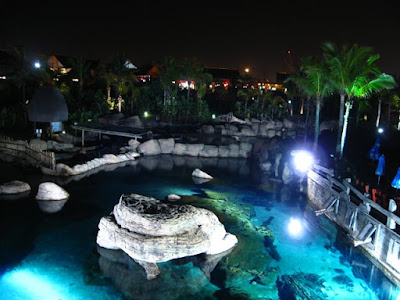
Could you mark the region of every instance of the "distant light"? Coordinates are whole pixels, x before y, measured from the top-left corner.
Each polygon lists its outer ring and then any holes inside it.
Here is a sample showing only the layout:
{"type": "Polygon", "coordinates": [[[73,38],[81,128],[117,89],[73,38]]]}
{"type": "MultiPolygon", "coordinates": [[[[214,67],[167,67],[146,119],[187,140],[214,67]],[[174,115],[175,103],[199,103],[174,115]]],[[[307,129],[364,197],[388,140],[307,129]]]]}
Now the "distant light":
{"type": "Polygon", "coordinates": [[[71,80],[74,82],[79,82],[79,79],[75,78],[71,80]]]}
{"type": "Polygon", "coordinates": [[[291,104],[293,102],[290,100],[288,100],[288,104],[291,104]]]}
{"type": "Polygon", "coordinates": [[[291,154],[294,158],[294,164],[296,169],[301,172],[306,172],[311,169],[312,166],[314,162],[314,159],[311,153],[305,150],[293,150],[291,154]]]}
{"type": "Polygon", "coordinates": [[[380,133],[380,134],[384,132],[384,129],[380,127],[378,129],[378,133],[380,133]]]}
{"type": "Polygon", "coordinates": [[[37,69],[39,69],[41,67],[41,63],[39,61],[35,61],[34,63],[34,67],[37,69]]]}
{"type": "Polygon", "coordinates": [[[5,80],[6,80],[6,76],[4,75],[5,76],[0,76],[0,79],[5,80]]]}
{"type": "Polygon", "coordinates": [[[248,68],[246,68],[244,69],[245,73],[249,73],[250,71],[250,69],[248,68]]]}
{"type": "Polygon", "coordinates": [[[145,110],[143,114],[146,119],[148,116],[148,112],[146,111],[145,110]]]}
{"type": "Polygon", "coordinates": [[[300,220],[296,218],[292,218],[291,216],[288,226],[288,232],[289,232],[291,236],[295,237],[299,237],[301,234],[303,230],[303,228],[302,224],[300,220]]]}
{"type": "Polygon", "coordinates": [[[216,115],[214,114],[212,114],[212,119],[216,119],[216,115]]]}

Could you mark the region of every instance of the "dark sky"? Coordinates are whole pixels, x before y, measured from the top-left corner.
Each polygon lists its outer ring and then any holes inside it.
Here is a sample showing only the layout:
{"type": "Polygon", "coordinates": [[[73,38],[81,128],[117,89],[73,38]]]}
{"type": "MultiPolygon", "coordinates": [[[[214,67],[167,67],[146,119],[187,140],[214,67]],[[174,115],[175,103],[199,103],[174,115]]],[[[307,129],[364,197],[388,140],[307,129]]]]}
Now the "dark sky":
{"type": "Polygon", "coordinates": [[[45,54],[82,55],[91,58],[109,58],[118,51],[123,52],[137,65],[154,62],[163,57],[167,56],[195,58],[207,67],[237,68],[242,72],[245,67],[249,67],[254,75],[275,80],[275,72],[289,70],[285,62],[288,58],[287,51],[291,51],[292,59],[296,61],[305,56],[319,54],[321,42],[331,41],[340,45],[357,43],[364,46],[371,46],[380,54],[379,65],[382,71],[392,74],[400,73],[400,62],[396,54],[400,51],[400,28],[396,9],[386,1],[374,2],[370,4],[365,1],[264,1],[162,1],[160,5],[157,1],[109,1],[104,4],[97,1],[90,6],[83,1],[33,1],[29,4],[23,4],[18,1],[0,12],[0,48],[4,49],[11,45],[24,45],[31,51],[45,54]]]}

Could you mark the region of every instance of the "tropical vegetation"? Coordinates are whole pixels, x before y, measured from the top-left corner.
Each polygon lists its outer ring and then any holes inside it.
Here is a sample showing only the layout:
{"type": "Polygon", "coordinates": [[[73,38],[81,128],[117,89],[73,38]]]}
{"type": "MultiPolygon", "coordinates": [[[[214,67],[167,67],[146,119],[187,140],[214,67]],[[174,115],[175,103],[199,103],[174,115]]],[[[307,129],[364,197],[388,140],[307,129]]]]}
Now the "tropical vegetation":
{"type": "Polygon", "coordinates": [[[336,151],[338,157],[342,157],[349,126],[358,126],[367,116],[378,126],[383,123],[396,122],[395,126],[400,130],[400,100],[395,79],[391,76],[380,71],[377,66],[379,55],[375,53],[373,48],[355,44],[339,46],[327,41],[321,45],[321,51],[319,56],[301,58],[299,65],[292,66],[297,70],[284,82],[287,89],[285,93],[269,89],[248,74],[229,84],[216,84],[204,66],[192,58],[177,59],[172,57],[166,57],[155,63],[135,68],[125,54],[117,53],[108,61],[92,60],[81,57],[71,57],[65,60],[71,70],[65,74],[56,69],[46,67],[47,57],[40,57],[42,68],[34,68],[27,49],[19,47],[12,47],[0,63],[0,75],[7,74],[7,80],[0,80],[0,128],[25,128],[30,125],[27,121],[27,103],[37,88],[43,85],[52,85],[58,87],[66,99],[69,111],[69,122],[87,122],[107,113],[120,113],[150,117],[171,124],[181,124],[205,122],[210,121],[212,115],[232,112],[239,118],[271,120],[290,118],[294,120],[302,120],[305,124],[305,140],[313,128],[313,149],[317,150],[320,132],[319,128],[321,121],[334,118],[338,120],[336,151]],[[355,106],[355,116],[350,115],[355,106]]]}

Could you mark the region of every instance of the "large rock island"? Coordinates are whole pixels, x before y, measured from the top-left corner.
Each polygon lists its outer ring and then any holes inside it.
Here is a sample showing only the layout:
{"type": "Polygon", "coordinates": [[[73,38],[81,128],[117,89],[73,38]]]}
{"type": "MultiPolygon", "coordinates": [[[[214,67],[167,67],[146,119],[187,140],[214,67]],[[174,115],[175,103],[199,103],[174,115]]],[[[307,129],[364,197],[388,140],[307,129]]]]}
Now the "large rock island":
{"type": "Polygon", "coordinates": [[[224,252],[234,247],[237,242],[236,236],[226,232],[224,225],[220,223],[216,215],[209,210],[188,205],[181,205],[162,202],[156,199],[135,194],[121,196],[119,202],[114,208],[112,213],[108,216],[101,218],[97,238],[97,244],[101,247],[109,249],[121,249],[144,268],[148,279],[153,279],[161,272],[155,263],[165,262],[170,260],[199,254],[214,255],[224,252]]]}

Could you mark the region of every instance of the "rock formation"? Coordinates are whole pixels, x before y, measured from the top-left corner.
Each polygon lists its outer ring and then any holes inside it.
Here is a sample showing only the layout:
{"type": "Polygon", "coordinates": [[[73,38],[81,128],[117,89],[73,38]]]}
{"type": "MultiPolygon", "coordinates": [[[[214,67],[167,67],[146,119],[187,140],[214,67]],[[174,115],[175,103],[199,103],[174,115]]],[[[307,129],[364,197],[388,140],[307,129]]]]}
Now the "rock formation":
{"type": "Polygon", "coordinates": [[[0,185],[0,195],[5,194],[7,195],[12,194],[16,194],[28,192],[32,189],[28,183],[16,180],[14,181],[8,182],[0,185]]]}
{"type": "Polygon", "coordinates": [[[205,209],[187,205],[164,203],[156,199],[135,194],[121,196],[119,202],[114,208],[112,213],[108,216],[101,218],[98,227],[97,244],[103,248],[112,249],[121,249],[144,268],[148,279],[154,279],[160,272],[156,263],[203,253],[209,255],[221,253],[234,247],[238,239],[233,235],[227,232],[214,213],[205,209]]]}
{"type": "Polygon", "coordinates": [[[192,172],[192,176],[195,177],[196,177],[204,179],[213,179],[213,177],[197,168],[192,172]]]}
{"type": "Polygon", "coordinates": [[[56,184],[52,182],[44,182],[39,185],[38,190],[36,197],[36,200],[64,200],[69,198],[69,194],[62,188],[56,184]]]}

